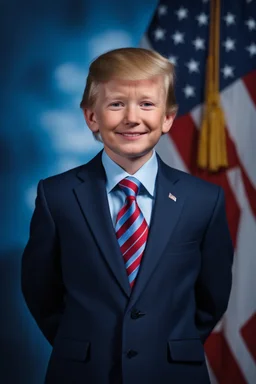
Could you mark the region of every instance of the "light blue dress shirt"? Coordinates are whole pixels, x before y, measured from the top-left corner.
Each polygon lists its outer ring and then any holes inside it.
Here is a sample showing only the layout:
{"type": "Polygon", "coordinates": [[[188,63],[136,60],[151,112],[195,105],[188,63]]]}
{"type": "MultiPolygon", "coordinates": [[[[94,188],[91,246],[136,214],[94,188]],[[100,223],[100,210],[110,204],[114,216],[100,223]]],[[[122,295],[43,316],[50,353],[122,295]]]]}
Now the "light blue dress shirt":
{"type": "Polygon", "coordinates": [[[155,198],[155,184],[158,168],[158,164],[155,150],[151,157],[135,174],[131,175],[129,174],[110,158],[104,150],[102,154],[102,161],[107,177],[106,189],[110,211],[113,224],[115,226],[117,214],[124,204],[126,196],[124,192],[117,185],[121,180],[128,176],[132,176],[136,178],[141,182],[142,186],[137,197],[137,202],[148,225],[150,225],[152,211],[155,198]]]}

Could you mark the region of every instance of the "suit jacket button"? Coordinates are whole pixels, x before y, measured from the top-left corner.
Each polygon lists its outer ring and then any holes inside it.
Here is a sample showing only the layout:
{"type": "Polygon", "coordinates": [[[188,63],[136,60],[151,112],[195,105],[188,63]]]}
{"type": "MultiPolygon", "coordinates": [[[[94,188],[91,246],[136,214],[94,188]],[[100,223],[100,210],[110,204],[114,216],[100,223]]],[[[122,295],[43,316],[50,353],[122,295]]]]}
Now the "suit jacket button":
{"type": "Polygon", "coordinates": [[[130,359],[136,356],[138,353],[137,351],[133,350],[131,350],[131,349],[127,351],[126,356],[130,359]]]}
{"type": "Polygon", "coordinates": [[[131,314],[131,318],[133,319],[137,319],[145,315],[145,314],[141,312],[135,308],[133,310],[132,308],[131,314]]]}

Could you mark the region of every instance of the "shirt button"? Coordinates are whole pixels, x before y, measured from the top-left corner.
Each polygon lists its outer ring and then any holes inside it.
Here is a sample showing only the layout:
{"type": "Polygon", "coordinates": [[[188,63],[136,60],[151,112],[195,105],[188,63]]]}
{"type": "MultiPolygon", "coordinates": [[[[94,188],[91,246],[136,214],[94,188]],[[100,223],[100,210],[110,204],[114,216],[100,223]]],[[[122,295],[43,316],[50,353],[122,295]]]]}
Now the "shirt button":
{"type": "Polygon", "coordinates": [[[127,351],[126,356],[130,359],[136,356],[138,353],[137,351],[131,349],[127,351]]]}

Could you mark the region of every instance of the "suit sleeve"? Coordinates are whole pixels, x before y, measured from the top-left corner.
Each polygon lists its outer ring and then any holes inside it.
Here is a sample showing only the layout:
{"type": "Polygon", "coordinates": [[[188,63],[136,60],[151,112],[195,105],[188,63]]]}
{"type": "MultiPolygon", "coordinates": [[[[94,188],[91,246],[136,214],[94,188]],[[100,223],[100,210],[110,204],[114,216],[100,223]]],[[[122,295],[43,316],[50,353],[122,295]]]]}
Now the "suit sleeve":
{"type": "Polygon", "coordinates": [[[22,257],[21,280],[22,290],[25,300],[30,311],[47,340],[52,344],[60,322],[64,307],[64,288],[62,280],[60,261],[60,256],[57,231],[46,200],[43,187],[43,181],[40,181],[38,185],[36,203],[30,226],[30,236],[22,257]]]}
{"type": "Polygon", "coordinates": [[[195,286],[197,308],[196,315],[196,323],[201,339],[204,343],[211,332],[226,310],[230,294],[232,282],[232,274],[233,248],[228,226],[225,210],[225,203],[223,190],[219,187],[219,192],[216,201],[214,209],[203,239],[201,250],[202,254],[201,269],[195,286]]]}

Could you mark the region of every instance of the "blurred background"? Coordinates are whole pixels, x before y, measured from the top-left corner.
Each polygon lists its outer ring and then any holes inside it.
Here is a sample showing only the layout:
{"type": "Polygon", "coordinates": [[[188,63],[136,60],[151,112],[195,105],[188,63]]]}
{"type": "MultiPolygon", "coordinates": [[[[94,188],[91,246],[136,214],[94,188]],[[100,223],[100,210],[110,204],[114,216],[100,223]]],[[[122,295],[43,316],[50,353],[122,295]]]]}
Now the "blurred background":
{"type": "Polygon", "coordinates": [[[210,15],[210,0],[168,0],[164,1],[146,0],[123,2],[115,0],[68,0],[22,1],[9,0],[1,3],[0,21],[1,63],[0,80],[1,104],[1,201],[0,310],[0,384],[42,384],[51,348],[38,329],[25,304],[20,289],[20,266],[22,251],[28,238],[30,220],[34,207],[36,187],[39,180],[89,161],[103,147],[93,137],[86,126],[79,105],[85,84],[89,63],[100,54],[111,49],[130,46],[141,46],[156,50],[173,62],[176,68],[176,90],[179,112],[171,133],[161,139],[157,149],[163,160],[170,165],[220,185],[225,189],[228,220],[236,252],[234,266],[234,283],[227,312],[207,341],[206,352],[213,383],[233,384],[256,383],[256,159],[256,0],[220,0],[220,16],[212,22],[210,15]],[[217,141],[217,145],[206,144],[206,151],[215,155],[220,145],[228,162],[213,171],[207,160],[203,170],[198,160],[198,152],[204,149],[199,137],[205,116],[202,105],[210,107],[207,87],[210,83],[217,87],[220,105],[225,121],[221,131],[217,116],[208,131],[208,140],[213,135],[217,141]],[[206,82],[206,76],[209,72],[206,62],[213,40],[218,41],[219,52],[212,55],[221,59],[215,65],[215,78],[206,82]],[[210,27],[214,23],[216,31],[210,34],[210,27]]]}

